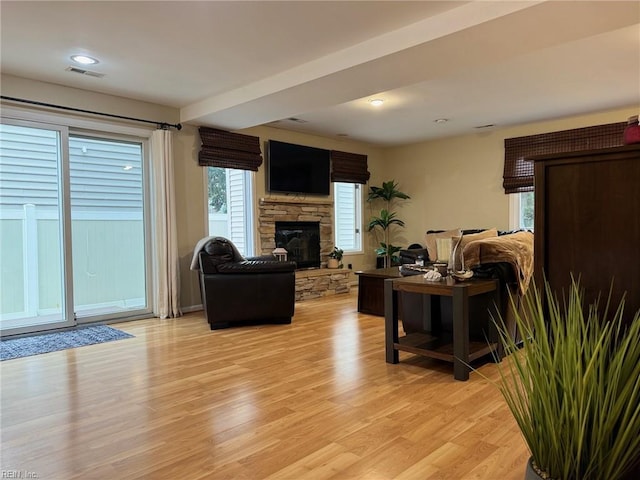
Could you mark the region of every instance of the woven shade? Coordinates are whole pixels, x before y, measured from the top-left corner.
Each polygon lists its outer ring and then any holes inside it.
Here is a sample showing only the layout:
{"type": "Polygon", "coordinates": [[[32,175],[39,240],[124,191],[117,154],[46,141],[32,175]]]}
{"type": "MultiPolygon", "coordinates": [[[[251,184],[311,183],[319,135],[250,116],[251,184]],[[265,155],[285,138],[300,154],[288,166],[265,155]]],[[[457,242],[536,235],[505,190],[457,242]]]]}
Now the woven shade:
{"type": "Polygon", "coordinates": [[[515,138],[505,139],[505,160],[503,180],[503,186],[506,194],[534,191],[534,164],[528,158],[537,155],[578,151],[619,146],[623,144],[623,133],[627,122],[615,123],[554,132],[515,138]]]}
{"type": "Polygon", "coordinates": [[[248,170],[257,171],[263,160],[258,137],[230,132],[206,127],[200,127],[199,130],[202,142],[202,146],[198,156],[200,166],[207,166],[248,170]]]}
{"type": "Polygon", "coordinates": [[[353,183],[366,184],[370,176],[367,163],[367,156],[365,155],[351,153],[331,150],[331,161],[332,165],[331,182],[353,183]]]}

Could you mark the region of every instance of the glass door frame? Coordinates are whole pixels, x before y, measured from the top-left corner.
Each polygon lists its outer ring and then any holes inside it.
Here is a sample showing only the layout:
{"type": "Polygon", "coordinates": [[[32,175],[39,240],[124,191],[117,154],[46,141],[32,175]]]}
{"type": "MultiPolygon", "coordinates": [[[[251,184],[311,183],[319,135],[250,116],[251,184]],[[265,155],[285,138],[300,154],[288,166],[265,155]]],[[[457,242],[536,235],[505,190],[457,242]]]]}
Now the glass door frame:
{"type": "MultiPolygon", "coordinates": [[[[47,124],[34,121],[3,118],[2,123],[4,124],[57,132],[58,136],[58,167],[57,171],[58,183],[58,211],[60,226],[57,232],[60,236],[61,274],[61,294],[62,306],[61,310],[62,320],[44,323],[30,323],[24,326],[7,328],[0,330],[0,335],[5,336],[70,327],[77,325],[74,312],[73,295],[71,241],[70,194],[68,151],[69,130],[67,126],[47,124]]],[[[33,317],[23,317],[28,319],[33,317]]]]}
{"type": "Polygon", "coordinates": [[[71,136],[91,138],[97,139],[141,143],[143,211],[144,245],[145,283],[146,307],[132,311],[132,315],[128,315],[124,318],[120,313],[112,313],[85,315],[76,315],[77,324],[90,324],[98,322],[121,321],[148,318],[153,314],[153,287],[152,246],[151,239],[152,235],[151,214],[150,180],[151,176],[150,171],[149,143],[148,138],[135,135],[130,135],[105,131],[96,131],[88,129],[71,127],[70,132],[71,136]]]}
{"type": "Polygon", "coordinates": [[[58,173],[62,180],[63,190],[61,201],[64,207],[63,223],[64,259],[62,266],[64,275],[62,282],[64,290],[63,294],[65,322],[33,327],[10,328],[0,332],[0,336],[5,336],[70,327],[80,324],[100,322],[107,323],[153,317],[154,299],[153,295],[154,269],[152,260],[153,256],[151,217],[152,213],[151,196],[151,174],[150,139],[153,129],[139,127],[107,121],[70,116],[65,114],[37,112],[32,110],[7,106],[2,107],[2,123],[64,132],[60,137],[61,168],[58,173]],[[69,163],[69,134],[119,140],[138,141],[142,143],[143,159],[143,207],[146,290],[146,308],[132,311],[130,315],[109,314],[97,315],[76,318],[73,300],[73,280],[71,218],[69,163]]]}

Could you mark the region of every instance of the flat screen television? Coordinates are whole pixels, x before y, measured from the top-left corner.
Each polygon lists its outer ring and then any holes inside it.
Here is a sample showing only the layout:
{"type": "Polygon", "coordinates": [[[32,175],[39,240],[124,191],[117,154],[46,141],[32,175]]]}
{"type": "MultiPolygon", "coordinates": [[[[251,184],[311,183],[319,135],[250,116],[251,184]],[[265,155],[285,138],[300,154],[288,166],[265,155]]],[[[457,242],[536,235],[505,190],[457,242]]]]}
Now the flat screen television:
{"type": "Polygon", "coordinates": [[[330,151],[323,149],[270,140],[268,144],[267,169],[267,191],[272,192],[318,195],[330,195],[330,151]]]}

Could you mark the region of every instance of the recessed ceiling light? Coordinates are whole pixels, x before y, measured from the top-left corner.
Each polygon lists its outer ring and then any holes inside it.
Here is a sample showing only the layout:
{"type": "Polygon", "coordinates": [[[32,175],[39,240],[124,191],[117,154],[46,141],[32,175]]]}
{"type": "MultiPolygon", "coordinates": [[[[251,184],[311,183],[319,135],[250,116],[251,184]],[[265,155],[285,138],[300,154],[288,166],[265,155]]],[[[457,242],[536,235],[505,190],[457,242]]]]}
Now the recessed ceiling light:
{"type": "Polygon", "coordinates": [[[99,63],[100,62],[96,59],[85,55],[71,55],[71,60],[79,64],[84,65],[91,65],[99,63]]]}
{"type": "Polygon", "coordinates": [[[385,102],[383,101],[385,100],[377,98],[379,99],[373,99],[369,100],[369,103],[373,106],[380,106],[385,102]]]}
{"type": "Polygon", "coordinates": [[[445,123],[449,121],[449,119],[445,118],[440,118],[435,120],[434,119],[434,123],[436,123],[440,124],[445,123]]]}

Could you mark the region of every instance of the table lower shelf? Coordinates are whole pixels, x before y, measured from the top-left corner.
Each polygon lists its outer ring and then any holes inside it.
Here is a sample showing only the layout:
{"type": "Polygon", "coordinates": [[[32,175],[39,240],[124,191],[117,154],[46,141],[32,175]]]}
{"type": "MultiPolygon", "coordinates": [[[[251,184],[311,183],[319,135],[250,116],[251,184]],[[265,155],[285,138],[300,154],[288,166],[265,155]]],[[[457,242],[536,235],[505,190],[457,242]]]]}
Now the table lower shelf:
{"type": "MultiPolygon", "coordinates": [[[[412,353],[453,363],[454,359],[453,346],[451,337],[446,335],[442,336],[435,336],[428,333],[411,333],[399,338],[399,342],[393,344],[395,349],[412,353]]],[[[479,341],[469,340],[469,356],[468,361],[470,362],[498,350],[498,343],[488,343],[485,341],[479,341]]]]}

